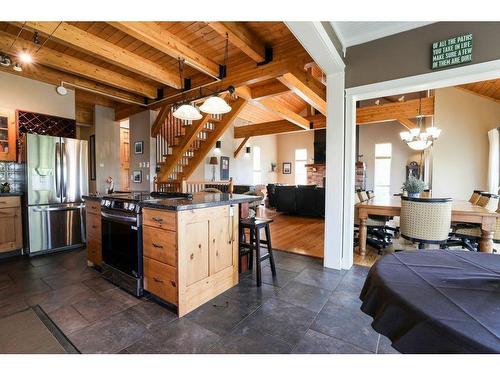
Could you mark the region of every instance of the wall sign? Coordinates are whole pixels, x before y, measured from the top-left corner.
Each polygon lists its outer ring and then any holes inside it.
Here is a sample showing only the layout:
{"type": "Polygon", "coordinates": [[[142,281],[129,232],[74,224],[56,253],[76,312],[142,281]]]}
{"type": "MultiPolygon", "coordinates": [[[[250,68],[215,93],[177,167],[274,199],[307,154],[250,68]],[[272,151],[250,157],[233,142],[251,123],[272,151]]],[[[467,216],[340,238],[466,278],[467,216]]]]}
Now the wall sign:
{"type": "Polygon", "coordinates": [[[472,53],[473,41],[472,34],[466,34],[466,35],[455,37],[440,41],[434,42],[432,45],[432,69],[438,69],[471,62],[472,60],[472,53]]]}

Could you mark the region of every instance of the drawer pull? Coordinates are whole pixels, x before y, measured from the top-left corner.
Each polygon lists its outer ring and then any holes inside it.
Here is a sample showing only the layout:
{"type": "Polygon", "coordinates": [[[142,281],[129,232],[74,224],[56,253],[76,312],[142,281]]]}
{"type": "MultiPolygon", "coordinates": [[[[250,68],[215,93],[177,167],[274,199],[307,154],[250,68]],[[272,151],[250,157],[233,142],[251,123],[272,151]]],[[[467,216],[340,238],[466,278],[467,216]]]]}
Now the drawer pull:
{"type": "Polygon", "coordinates": [[[190,255],[190,259],[193,260],[194,258],[194,254],[193,253],[190,255]]]}
{"type": "Polygon", "coordinates": [[[7,202],[5,201],[0,201],[0,204],[7,204],[7,202]]]}
{"type": "Polygon", "coordinates": [[[161,222],[164,220],[160,217],[152,217],[152,220],[157,222],[161,222]]]}
{"type": "Polygon", "coordinates": [[[97,209],[97,206],[91,206],[92,209],[97,209]]]}
{"type": "Polygon", "coordinates": [[[156,277],[153,277],[153,279],[154,281],[159,283],[163,283],[163,280],[160,279],[156,277]]]}
{"type": "Polygon", "coordinates": [[[92,225],[92,228],[94,229],[98,228],[94,225],[92,225]]]}
{"type": "Polygon", "coordinates": [[[174,281],[170,281],[171,285],[174,287],[176,287],[176,283],[174,281]]]}
{"type": "Polygon", "coordinates": [[[163,248],[163,246],[155,243],[152,243],[152,246],[156,248],[163,248]]]}

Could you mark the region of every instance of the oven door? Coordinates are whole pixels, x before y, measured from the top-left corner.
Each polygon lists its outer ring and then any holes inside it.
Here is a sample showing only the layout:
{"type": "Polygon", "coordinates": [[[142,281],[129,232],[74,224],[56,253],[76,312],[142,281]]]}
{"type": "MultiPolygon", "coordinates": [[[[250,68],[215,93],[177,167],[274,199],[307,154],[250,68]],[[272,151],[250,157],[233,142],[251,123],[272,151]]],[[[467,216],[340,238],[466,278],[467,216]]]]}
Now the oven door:
{"type": "Polygon", "coordinates": [[[104,263],[127,274],[136,278],[142,278],[142,253],[140,243],[141,239],[140,228],[138,225],[137,216],[129,215],[110,210],[102,209],[101,213],[102,233],[102,254],[104,263]]]}

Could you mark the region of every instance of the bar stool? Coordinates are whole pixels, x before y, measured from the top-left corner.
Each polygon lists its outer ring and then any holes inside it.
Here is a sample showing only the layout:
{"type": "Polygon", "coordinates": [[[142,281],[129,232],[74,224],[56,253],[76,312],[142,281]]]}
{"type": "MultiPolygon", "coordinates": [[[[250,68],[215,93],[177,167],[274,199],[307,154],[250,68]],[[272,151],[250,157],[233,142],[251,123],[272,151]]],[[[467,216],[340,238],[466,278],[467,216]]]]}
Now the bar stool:
{"type": "Polygon", "coordinates": [[[253,269],[253,253],[255,249],[257,286],[259,287],[262,285],[261,264],[262,261],[269,259],[271,268],[272,275],[276,277],[276,271],[272,247],[270,229],[270,224],[274,220],[259,218],[248,218],[244,219],[241,219],[239,224],[240,232],[240,239],[242,240],[240,243],[240,262],[242,256],[248,254],[249,260],[249,269],[253,269]],[[250,233],[249,242],[246,242],[244,230],[249,229],[250,233]],[[268,251],[267,254],[261,255],[261,245],[265,245],[268,251]],[[261,240],[260,232],[263,228],[265,231],[266,240],[261,240]]]}

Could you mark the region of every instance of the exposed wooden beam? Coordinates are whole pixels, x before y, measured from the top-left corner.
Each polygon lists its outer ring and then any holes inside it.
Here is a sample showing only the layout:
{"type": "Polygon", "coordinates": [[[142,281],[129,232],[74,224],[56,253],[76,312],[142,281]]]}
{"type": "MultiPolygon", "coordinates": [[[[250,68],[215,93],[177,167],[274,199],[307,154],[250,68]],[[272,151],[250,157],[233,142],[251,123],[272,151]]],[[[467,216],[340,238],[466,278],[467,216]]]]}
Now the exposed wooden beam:
{"type": "Polygon", "coordinates": [[[326,87],[308,72],[298,67],[295,67],[289,72],[278,78],[278,80],[309,104],[316,108],[321,113],[326,116],[326,87]]]}
{"type": "Polygon", "coordinates": [[[500,103],[500,100],[495,98],[495,97],[488,96],[481,93],[479,93],[466,87],[458,86],[456,86],[454,87],[470,94],[475,95],[482,98],[498,103],[500,103]]]}
{"type": "MultiPolygon", "coordinates": [[[[234,139],[276,134],[289,133],[300,131],[305,131],[304,129],[300,128],[286,120],[281,120],[279,121],[275,121],[236,127],[234,129],[234,139]]],[[[326,117],[322,115],[316,115],[305,118],[312,124],[312,128],[307,130],[321,129],[326,127],[326,117]]]]}
{"type": "Polygon", "coordinates": [[[182,177],[188,179],[197,167],[205,158],[217,141],[224,133],[231,124],[237,117],[247,103],[246,99],[240,98],[230,104],[232,109],[229,113],[223,115],[222,120],[216,124],[215,130],[210,134],[208,139],[202,143],[201,147],[196,152],[194,157],[190,159],[188,166],[182,170],[182,177]]]}
{"type": "Polygon", "coordinates": [[[417,126],[414,122],[407,118],[398,118],[397,121],[402,125],[408,129],[412,129],[417,127],[417,126]]]}
{"type": "Polygon", "coordinates": [[[284,119],[300,127],[305,130],[310,130],[310,123],[307,119],[287,108],[280,103],[271,98],[267,98],[258,101],[257,103],[261,104],[266,108],[282,117],[284,119]]]}
{"type": "MultiPolygon", "coordinates": [[[[157,94],[157,90],[154,86],[133,78],[68,55],[62,53],[48,48],[45,46],[34,55],[35,62],[46,66],[97,81],[98,82],[124,90],[136,93],[149,98],[156,98],[157,94]]],[[[38,47],[30,42],[21,38],[16,39],[15,36],[4,32],[0,32],[0,50],[4,52],[8,51],[15,39],[15,49],[27,49],[28,51],[38,49],[38,47]]]]}
{"type": "MultiPolygon", "coordinates": [[[[394,121],[398,121],[398,119],[416,118],[419,114],[420,98],[403,102],[391,103],[379,105],[357,108],[356,124],[365,124],[379,122],[394,121]]],[[[424,116],[430,116],[434,114],[434,97],[421,98],[421,114],[424,116]]]]}
{"type": "Polygon", "coordinates": [[[241,22],[208,22],[209,26],[225,38],[227,34],[229,42],[238,48],[253,60],[256,62],[260,62],[265,61],[266,57],[265,50],[265,44],[251,31],[241,22]]]}
{"type": "Polygon", "coordinates": [[[111,108],[115,108],[118,103],[115,101],[107,97],[82,90],[76,89],[75,92],[75,103],[83,103],[102,106],[111,108]]]}
{"type": "Polygon", "coordinates": [[[265,82],[251,86],[249,86],[250,91],[252,99],[263,99],[284,94],[291,90],[283,84],[277,80],[273,80],[271,81],[265,82]]]}
{"type": "Polygon", "coordinates": [[[234,152],[234,158],[237,158],[240,153],[250,138],[251,137],[247,137],[243,139],[243,140],[234,152]]]}
{"type": "Polygon", "coordinates": [[[181,85],[179,74],[176,70],[162,66],[129,51],[79,28],[71,25],[65,22],[28,22],[25,23],[25,27],[38,31],[51,36],[51,38],[103,60],[158,82],[180,89],[181,85]]]}
{"type": "Polygon", "coordinates": [[[109,22],[112,26],[137,39],[176,59],[180,58],[185,60],[185,63],[202,72],[214,77],[219,77],[219,64],[212,60],[202,55],[193,48],[176,36],[163,28],[157,22],[109,22]]]}
{"type": "Polygon", "coordinates": [[[67,83],[66,88],[73,89],[73,85],[81,89],[87,89],[96,92],[102,93],[102,95],[108,95],[113,96],[113,101],[129,103],[131,101],[139,103],[143,101],[143,97],[108,86],[102,84],[95,81],[73,75],[37,64],[30,64],[23,67],[23,72],[15,72],[11,67],[0,67],[0,71],[20,76],[55,85],[59,85],[63,82],[67,83]]]}
{"type": "MultiPolygon", "coordinates": [[[[252,61],[235,61],[229,58],[227,76],[223,81],[224,86],[231,86],[238,87],[244,85],[251,85],[269,80],[280,76],[290,71],[290,66],[297,64],[305,64],[313,60],[311,58],[299,43],[295,40],[290,41],[279,45],[274,48],[273,56],[273,61],[267,64],[258,66],[252,61]]],[[[150,106],[150,109],[156,109],[165,104],[173,104],[181,100],[185,100],[198,95],[200,90],[194,89],[186,92],[180,92],[169,96],[165,99],[150,106]]],[[[205,91],[220,89],[221,84],[217,81],[204,87],[205,91]]]]}
{"type": "Polygon", "coordinates": [[[115,108],[115,121],[119,121],[124,120],[130,117],[131,115],[147,110],[147,107],[140,106],[136,105],[127,105],[119,103],[115,108]]]}

